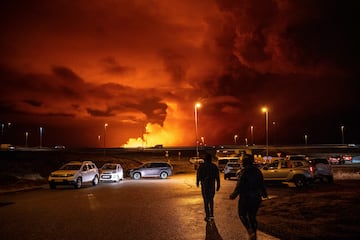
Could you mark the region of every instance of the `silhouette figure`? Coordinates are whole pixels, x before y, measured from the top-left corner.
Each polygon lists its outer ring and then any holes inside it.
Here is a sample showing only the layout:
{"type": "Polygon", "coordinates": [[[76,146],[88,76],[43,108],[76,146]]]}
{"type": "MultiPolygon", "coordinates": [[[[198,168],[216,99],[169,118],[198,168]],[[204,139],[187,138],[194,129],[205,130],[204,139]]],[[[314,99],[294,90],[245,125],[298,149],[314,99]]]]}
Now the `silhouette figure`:
{"type": "Polygon", "coordinates": [[[254,160],[253,155],[246,155],[243,160],[243,168],[240,173],[240,176],[238,180],[237,184],[233,192],[230,196],[230,199],[235,199],[239,194],[238,210],[238,214],[241,221],[247,230],[250,238],[256,240],[257,223],[256,216],[262,200],[262,197],[266,198],[267,194],[264,183],[263,176],[260,170],[253,164],[254,160]]]}
{"type": "Polygon", "coordinates": [[[214,216],[214,207],[215,185],[216,181],[216,191],[219,191],[220,187],[219,169],[212,161],[212,157],[209,153],[205,157],[204,163],[200,164],[200,165],[197,171],[196,186],[199,187],[199,183],[201,183],[202,197],[203,197],[205,213],[206,214],[205,221],[209,221],[213,220],[214,216]]]}

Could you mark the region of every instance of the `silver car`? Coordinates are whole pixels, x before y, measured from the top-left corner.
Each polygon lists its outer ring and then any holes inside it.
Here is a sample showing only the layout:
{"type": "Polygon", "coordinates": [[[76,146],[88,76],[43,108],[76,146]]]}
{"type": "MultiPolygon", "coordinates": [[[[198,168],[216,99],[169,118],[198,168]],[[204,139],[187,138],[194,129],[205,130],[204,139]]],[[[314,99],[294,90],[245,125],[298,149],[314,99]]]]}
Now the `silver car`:
{"type": "Polygon", "coordinates": [[[58,170],[52,172],[48,178],[48,182],[51,189],[55,189],[57,185],[73,185],[75,189],[81,188],[82,184],[85,183],[91,182],[94,186],[98,184],[99,180],[99,172],[97,166],[91,161],[82,161],[84,162],[77,161],[73,161],[64,165],[58,170]]]}
{"type": "Polygon", "coordinates": [[[130,177],[136,180],[137,180],[143,177],[160,177],[161,179],[165,179],[173,174],[173,167],[169,163],[163,162],[147,162],[149,163],[144,163],[144,164],[137,168],[131,169],[129,173],[130,173],[130,177]]]}
{"type": "Polygon", "coordinates": [[[100,171],[100,180],[101,182],[108,181],[118,182],[121,180],[123,180],[123,169],[121,165],[116,163],[105,163],[101,168],[99,171],[100,171]]]}

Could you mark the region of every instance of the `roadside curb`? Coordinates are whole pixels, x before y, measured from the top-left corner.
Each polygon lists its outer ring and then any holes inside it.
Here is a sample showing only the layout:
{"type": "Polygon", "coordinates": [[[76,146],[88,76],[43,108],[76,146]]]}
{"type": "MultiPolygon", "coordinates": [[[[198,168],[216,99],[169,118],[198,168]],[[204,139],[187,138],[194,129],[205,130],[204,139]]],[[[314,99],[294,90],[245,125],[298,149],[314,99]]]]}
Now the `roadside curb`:
{"type": "Polygon", "coordinates": [[[36,186],[26,187],[18,188],[4,189],[0,189],[0,195],[10,193],[22,192],[36,190],[44,188],[45,185],[39,185],[41,186],[36,186]]]}

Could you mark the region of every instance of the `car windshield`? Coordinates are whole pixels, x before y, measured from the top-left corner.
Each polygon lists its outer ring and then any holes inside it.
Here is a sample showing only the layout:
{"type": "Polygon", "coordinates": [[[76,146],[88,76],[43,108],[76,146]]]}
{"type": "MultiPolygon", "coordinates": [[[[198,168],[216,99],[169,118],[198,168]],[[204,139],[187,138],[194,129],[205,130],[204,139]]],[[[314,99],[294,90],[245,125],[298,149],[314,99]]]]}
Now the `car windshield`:
{"type": "Polygon", "coordinates": [[[79,170],[81,168],[82,164],[67,164],[63,166],[59,169],[64,170],[79,170]]]}
{"type": "Polygon", "coordinates": [[[101,168],[104,170],[112,170],[116,169],[116,165],[110,164],[106,164],[108,165],[105,165],[101,168]]]}

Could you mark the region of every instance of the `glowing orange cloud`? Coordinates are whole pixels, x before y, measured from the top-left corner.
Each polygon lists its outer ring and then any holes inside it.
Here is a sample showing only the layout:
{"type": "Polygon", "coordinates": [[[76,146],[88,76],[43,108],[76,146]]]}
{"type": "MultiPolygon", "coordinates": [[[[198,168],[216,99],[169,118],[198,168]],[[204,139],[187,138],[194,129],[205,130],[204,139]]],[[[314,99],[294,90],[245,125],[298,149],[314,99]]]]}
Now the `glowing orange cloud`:
{"type": "Polygon", "coordinates": [[[184,116],[189,115],[188,113],[185,113],[179,108],[177,103],[173,102],[168,102],[167,105],[168,106],[166,118],[162,127],[158,124],[154,124],[148,123],[146,126],[146,132],[140,137],[134,138],[130,138],[124,146],[125,147],[151,147],[156,145],[161,144],[165,146],[185,145],[189,145],[191,141],[195,138],[193,134],[193,126],[187,127],[187,117],[184,121],[184,116]]]}

